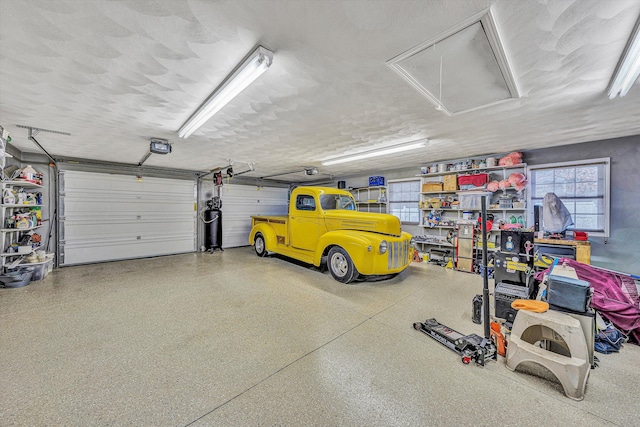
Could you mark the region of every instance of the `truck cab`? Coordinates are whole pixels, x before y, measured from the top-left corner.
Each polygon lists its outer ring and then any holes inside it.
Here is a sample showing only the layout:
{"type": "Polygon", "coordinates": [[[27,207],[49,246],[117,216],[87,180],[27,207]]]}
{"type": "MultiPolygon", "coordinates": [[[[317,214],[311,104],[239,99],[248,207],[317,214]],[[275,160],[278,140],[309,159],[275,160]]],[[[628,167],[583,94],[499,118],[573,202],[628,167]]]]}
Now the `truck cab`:
{"type": "Polygon", "coordinates": [[[292,191],[289,203],[289,211],[287,216],[253,216],[249,244],[253,245],[258,256],[264,256],[270,252],[293,258],[319,267],[326,259],[326,264],[334,279],[344,283],[350,283],[361,275],[386,275],[400,273],[410,264],[413,254],[413,247],[410,234],[402,231],[399,219],[393,215],[363,212],[358,212],[354,198],[349,192],[335,188],[303,186],[292,191]]]}

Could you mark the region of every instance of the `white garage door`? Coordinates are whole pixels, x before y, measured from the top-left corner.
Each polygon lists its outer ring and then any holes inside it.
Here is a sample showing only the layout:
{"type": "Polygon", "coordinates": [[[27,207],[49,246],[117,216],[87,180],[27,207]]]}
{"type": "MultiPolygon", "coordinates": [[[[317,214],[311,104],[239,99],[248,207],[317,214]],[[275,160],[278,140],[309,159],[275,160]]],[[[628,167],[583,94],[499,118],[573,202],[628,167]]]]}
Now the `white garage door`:
{"type": "Polygon", "coordinates": [[[221,189],[220,195],[222,202],[222,248],[247,246],[251,227],[251,215],[286,215],[288,210],[288,188],[262,187],[244,185],[226,184],[221,189]]]}
{"type": "Polygon", "coordinates": [[[195,250],[195,180],[186,180],[144,177],[140,183],[135,176],[66,170],[59,173],[59,265],[69,265],[190,252],[195,250]]]}

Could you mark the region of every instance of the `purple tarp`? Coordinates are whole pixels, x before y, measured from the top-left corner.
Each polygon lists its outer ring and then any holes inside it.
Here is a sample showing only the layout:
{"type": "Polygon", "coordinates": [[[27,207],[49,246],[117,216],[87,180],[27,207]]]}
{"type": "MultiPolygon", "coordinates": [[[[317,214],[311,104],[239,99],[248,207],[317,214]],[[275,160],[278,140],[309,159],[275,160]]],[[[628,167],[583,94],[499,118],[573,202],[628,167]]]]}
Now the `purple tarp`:
{"type": "Polygon", "coordinates": [[[557,264],[574,268],[579,279],[589,282],[593,290],[593,295],[591,301],[591,307],[597,310],[615,326],[629,337],[629,341],[640,345],[640,300],[634,279],[630,276],[616,273],[569,259],[561,258],[557,264]]]}

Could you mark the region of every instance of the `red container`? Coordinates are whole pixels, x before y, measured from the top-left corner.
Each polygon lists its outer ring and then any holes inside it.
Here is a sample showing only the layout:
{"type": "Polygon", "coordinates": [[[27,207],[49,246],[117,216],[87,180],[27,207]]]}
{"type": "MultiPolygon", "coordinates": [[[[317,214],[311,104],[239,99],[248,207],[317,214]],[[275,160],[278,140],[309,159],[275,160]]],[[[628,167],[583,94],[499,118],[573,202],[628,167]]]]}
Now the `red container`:
{"type": "Polygon", "coordinates": [[[488,173],[478,173],[480,174],[462,175],[458,176],[458,186],[466,186],[470,185],[476,187],[480,187],[486,185],[488,181],[488,173]]]}
{"type": "Polygon", "coordinates": [[[574,240],[583,241],[587,241],[588,239],[588,233],[580,231],[575,231],[573,232],[574,240]]]}

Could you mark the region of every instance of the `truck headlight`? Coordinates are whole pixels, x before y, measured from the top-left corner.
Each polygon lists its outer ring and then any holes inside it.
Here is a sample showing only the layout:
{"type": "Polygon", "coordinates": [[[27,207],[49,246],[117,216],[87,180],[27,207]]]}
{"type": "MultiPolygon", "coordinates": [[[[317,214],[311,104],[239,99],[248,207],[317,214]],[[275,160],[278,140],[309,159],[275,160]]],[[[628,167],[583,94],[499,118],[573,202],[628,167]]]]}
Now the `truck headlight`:
{"type": "Polygon", "coordinates": [[[413,236],[410,240],[410,246],[413,248],[417,247],[416,246],[416,240],[413,236]]]}
{"type": "Polygon", "coordinates": [[[382,254],[386,253],[387,249],[387,242],[388,241],[384,240],[380,243],[379,250],[380,254],[382,254]]]}

